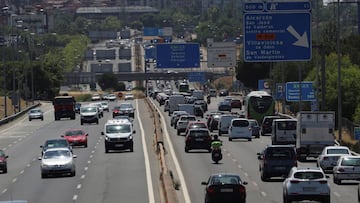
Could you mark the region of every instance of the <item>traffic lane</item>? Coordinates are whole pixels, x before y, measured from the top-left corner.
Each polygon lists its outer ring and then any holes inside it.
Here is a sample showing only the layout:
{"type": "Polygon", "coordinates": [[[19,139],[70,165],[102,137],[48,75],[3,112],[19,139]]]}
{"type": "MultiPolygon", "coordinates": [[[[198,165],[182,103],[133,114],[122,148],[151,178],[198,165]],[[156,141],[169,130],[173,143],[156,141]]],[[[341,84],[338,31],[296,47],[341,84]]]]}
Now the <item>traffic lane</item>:
{"type": "MultiPolygon", "coordinates": [[[[65,190],[72,191],[76,187],[73,187],[74,183],[70,181],[68,187],[64,188],[59,188],[55,185],[45,185],[40,182],[25,182],[22,180],[32,180],[31,177],[36,177],[41,181],[40,172],[40,161],[37,160],[41,153],[40,145],[42,145],[46,139],[53,138],[60,138],[60,136],[66,129],[73,128],[80,128],[80,120],[77,116],[76,120],[64,119],[60,121],[53,121],[31,133],[27,138],[13,146],[9,150],[9,156],[13,158],[8,163],[9,169],[8,174],[2,174],[8,178],[3,178],[0,180],[1,184],[1,194],[0,199],[15,198],[19,198],[14,196],[15,191],[21,191],[23,187],[27,188],[27,192],[37,193],[40,191],[46,191],[48,186],[57,191],[65,190]],[[14,184],[18,181],[23,184],[14,184]],[[35,168],[35,170],[26,170],[29,169],[35,168]]],[[[95,145],[95,140],[90,132],[88,147],[83,149],[79,148],[74,148],[74,153],[78,155],[76,159],[76,169],[87,163],[82,157],[86,157],[85,154],[90,153],[90,149],[95,145]]],[[[95,125],[89,125],[86,129],[87,131],[96,132],[98,127],[95,125]]],[[[34,202],[42,202],[40,197],[35,197],[34,202]]],[[[19,130],[24,131],[27,126],[23,126],[19,125],[19,130]]],[[[30,199],[33,197],[22,196],[18,197],[24,199],[30,199]]],[[[59,195],[60,200],[63,198],[59,195]]],[[[20,195],[28,195],[26,194],[19,194],[20,195]]],[[[75,180],[75,176],[74,178],[70,180],[75,180]]]]}
{"type": "MultiPolygon", "coordinates": [[[[112,151],[109,153],[105,153],[104,140],[103,135],[99,138],[96,144],[96,148],[89,157],[88,165],[86,173],[81,176],[83,180],[79,184],[79,188],[73,196],[75,202],[97,202],[102,203],[111,202],[149,202],[147,181],[144,152],[142,146],[142,139],[141,128],[139,124],[139,119],[138,114],[135,114],[135,118],[133,122],[135,131],[134,140],[134,152],[130,152],[127,150],[112,151]]],[[[142,130],[146,132],[153,131],[152,121],[143,101],[140,101],[139,111],[141,112],[141,119],[146,121],[145,127],[147,131],[142,130]]],[[[158,180],[152,183],[154,188],[159,188],[158,180]]],[[[151,147],[146,153],[154,154],[151,147]]],[[[157,173],[155,168],[152,172],[152,177],[157,173]]],[[[132,103],[136,108],[136,101],[127,101],[132,103]]],[[[161,199],[159,194],[155,194],[157,200],[161,199]]],[[[151,156],[151,161],[156,161],[156,157],[151,156]]],[[[153,142],[151,142],[146,145],[151,146],[153,142]]],[[[118,104],[124,101],[118,101],[118,104]]]]}

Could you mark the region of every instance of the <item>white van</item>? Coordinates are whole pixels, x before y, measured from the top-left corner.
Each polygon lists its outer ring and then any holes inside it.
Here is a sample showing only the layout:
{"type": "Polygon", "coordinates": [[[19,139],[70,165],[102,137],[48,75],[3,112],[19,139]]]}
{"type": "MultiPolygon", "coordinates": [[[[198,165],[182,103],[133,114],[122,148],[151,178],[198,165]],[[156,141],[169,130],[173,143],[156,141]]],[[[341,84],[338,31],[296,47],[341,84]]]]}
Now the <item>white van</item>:
{"type": "Polygon", "coordinates": [[[232,139],[239,139],[241,138],[246,139],[249,141],[253,140],[252,139],[252,136],[251,125],[248,119],[244,118],[234,118],[236,119],[232,119],[228,130],[229,137],[228,138],[229,141],[232,141],[232,139]]]}
{"type": "Polygon", "coordinates": [[[296,132],[297,120],[295,119],[274,119],[272,123],[272,136],[271,134],[272,143],[273,145],[278,144],[296,144],[296,132]]]}
{"type": "Polygon", "coordinates": [[[218,123],[218,135],[221,136],[223,134],[227,134],[228,132],[229,127],[232,119],[238,118],[240,117],[236,114],[224,114],[220,116],[218,123]]]}

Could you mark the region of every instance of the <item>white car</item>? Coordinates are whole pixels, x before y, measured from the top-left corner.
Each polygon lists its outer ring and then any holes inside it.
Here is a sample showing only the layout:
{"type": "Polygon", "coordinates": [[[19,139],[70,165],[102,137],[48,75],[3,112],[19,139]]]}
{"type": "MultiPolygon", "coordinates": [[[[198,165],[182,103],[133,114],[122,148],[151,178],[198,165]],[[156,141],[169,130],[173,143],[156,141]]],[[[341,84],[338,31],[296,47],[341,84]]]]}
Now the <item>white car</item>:
{"type": "Polygon", "coordinates": [[[98,94],[93,94],[91,98],[92,101],[97,101],[101,100],[101,96],[98,94]]]}
{"type": "Polygon", "coordinates": [[[253,140],[252,139],[252,133],[251,129],[252,129],[250,122],[245,118],[235,118],[231,120],[230,125],[228,129],[228,133],[229,135],[228,140],[231,141],[234,139],[239,139],[241,138],[246,139],[249,141],[253,140]]]}
{"type": "Polygon", "coordinates": [[[100,117],[103,117],[104,114],[103,113],[104,109],[101,103],[99,102],[95,102],[97,103],[90,103],[90,105],[98,107],[98,109],[100,117]]]}
{"type": "Polygon", "coordinates": [[[74,158],[76,158],[76,155],[72,154],[71,150],[68,148],[49,148],[51,149],[47,149],[39,160],[41,160],[40,169],[41,167],[41,177],[44,178],[48,177],[48,175],[59,175],[68,174],[71,176],[75,176],[76,173],[75,164],[74,158]]]}
{"type": "Polygon", "coordinates": [[[185,132],[186,129],[189,122],[191,121],[195,121],[197,120],[195,116],[193,115],[181,115],[178,121],[177,122],[176,127],[177,131],[177,135],[179,135],[184,132],[185,132]]]}
{"type": "Polygon", "coordinates": [[[360,180],[360,156],[357,156],[348,155],[344,156],[341,156],[337,162],[333,169],[333,182],[336,184],[341,184],[342,179],[343,180],[360,180]]]}
{"type": "Polygon", "coordinates": [[[117,98],[115,94],[109,94],[107,97],[108,100],[111,101],[115,101],[117,98]]]}
{"type": "Polygon", "coordinates": [[[349,148],[345,146],[328,146],[323,149],[322,153],[318,156],[317,161],[317,166],[322,168],[324,171],[329,170],[333,171],[332,170],[335,165],[336,165],[338,158],[344,155],[351,155],[351,152],[349,148]]]}
{"type": "Polygon", "coordinates": [[[290,171],[288,177],[284,180],[283,185],[283,203],[289,203],[293,201],[302,201],[304,200],[319,201],[323,203],[330,203],[330,186],[327,180],[328,176],[326,176],[321,168],[301,168],[293,167],[290,171]]]}
{"type": "Polygon", "coordinates": [[[131,93],[127,93],[124,95],[124,99],[127,100],[133,100],[134,99],[134,95],[131,93]]]}
{"type": "Polygon", "coordinates": [[[109,111],[109,105],[107,101],[102,101],[101,103],[103,110],[104,111],[110,112],[109,111]]]}

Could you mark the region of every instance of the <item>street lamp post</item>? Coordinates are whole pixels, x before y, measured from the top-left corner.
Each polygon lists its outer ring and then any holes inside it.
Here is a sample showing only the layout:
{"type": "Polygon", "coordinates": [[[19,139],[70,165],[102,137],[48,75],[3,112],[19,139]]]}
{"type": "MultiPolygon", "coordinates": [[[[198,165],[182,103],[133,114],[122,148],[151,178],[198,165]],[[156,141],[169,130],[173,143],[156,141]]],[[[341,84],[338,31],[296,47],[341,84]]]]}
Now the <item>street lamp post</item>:
{"type": "Polygon", "coordinates": [[[340,143],[342,140],[342,114],[341,95],[342,91],[341,90],[341,66],[340,39],[340,0],[337,0],[337,45],[338,63],[338,79],[337,86],[338,92],[337,90],[338,96],[338,136],[340,143]]]}

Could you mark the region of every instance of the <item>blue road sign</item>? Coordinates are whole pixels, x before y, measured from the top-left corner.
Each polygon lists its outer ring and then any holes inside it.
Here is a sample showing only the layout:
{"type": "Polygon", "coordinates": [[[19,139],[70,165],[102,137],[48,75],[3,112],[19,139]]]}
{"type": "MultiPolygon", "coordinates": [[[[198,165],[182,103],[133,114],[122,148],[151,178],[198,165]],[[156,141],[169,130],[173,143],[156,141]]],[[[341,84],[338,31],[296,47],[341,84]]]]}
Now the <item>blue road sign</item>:
{"type": "Polygon", "coordinates": [[[276,83],[276,93],[275,91],[276,95],[276,100],[282,100],[284,97],[286,87],[282,84],[284,83],[276,83]]]}
{"type": "Polygon", "coordinates": [[[189,72],[188,74],[188,78],[189,82],[196,82],[205,83],[207,81],[206,78],[205,73],[203,72],[189,72]]]}
{"type": "Polygon", "coordinates": [[[245,31],[244,56],[244,60],[250,62],[291,61],[302,61],[311,60],[311,26],[310,28],[311,17],[311,13],[246,13],[244,19],[245,31]]]}
{"type": "Polygon", "coordinates": [[[197,43],[188,43],[180,44],[171,43],[167,44],[157,44],[156,49],[156,58],[157,58],[156,62],[157,68],[199,68],[200,66],[200,51],[199,44],[197,43]]]}
{"type": "Polygon", "coordinates": [[[360,127],[354,127],[355,140],[360,140],[360,127]]]}
{"type": "Polygon", "coordinates": [[[154,59],[156,54],[156,50],[155,47],[153,48],[146,48],[145,51],[145,59],[151,59],[149,58],[154,59]]]}
{"type": "Polygon", "coordinates": [[[316,101],[315,92],[313,86],[313,82],[301,82],[301,91],[300,88],[300,83],[298,82],[290,82],[286,83],[286,101],[291,102],[295,102],[300,101],[300,93],[301,95],[301,101],[316,101]]]}
{"type": "Polygon", "coordinates": [[[269,11],[290,11],[288,10],[295,11],[310,11],[311,7],[311,3],[308,1],[303,1],[287,2],[277,1],[279,2],[273,1],[275,2],[266,2],[266,10],[269,11]]]}

